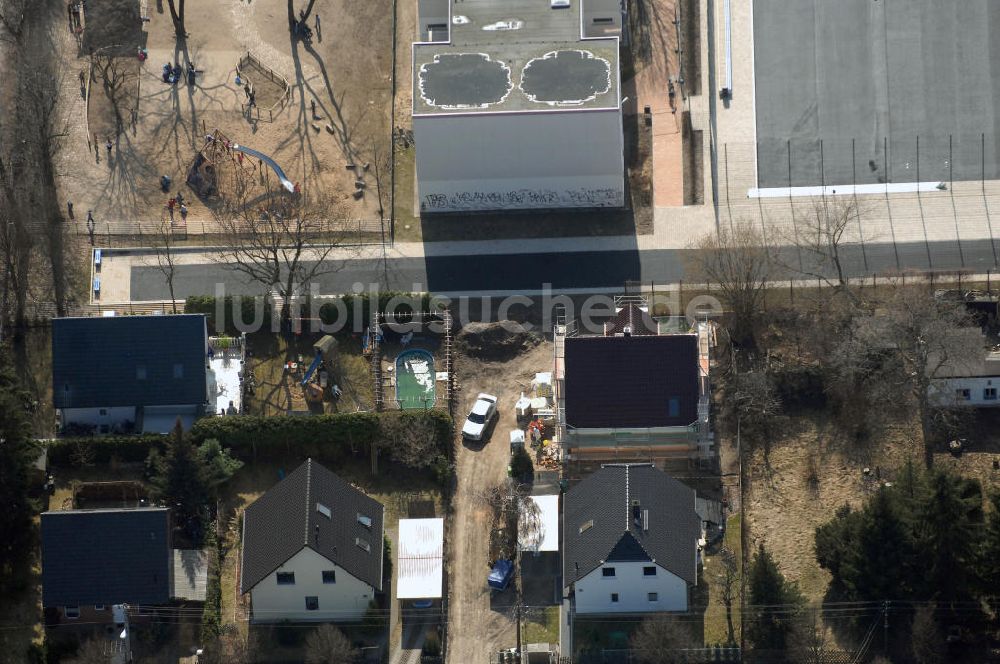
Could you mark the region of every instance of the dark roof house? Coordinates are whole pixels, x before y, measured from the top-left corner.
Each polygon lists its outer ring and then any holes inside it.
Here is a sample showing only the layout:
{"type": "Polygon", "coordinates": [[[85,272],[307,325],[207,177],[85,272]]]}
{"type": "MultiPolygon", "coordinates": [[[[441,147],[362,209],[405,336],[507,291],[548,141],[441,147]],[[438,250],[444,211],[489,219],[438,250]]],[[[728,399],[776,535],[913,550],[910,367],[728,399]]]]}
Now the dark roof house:
{"type": "Polygon", "coordinates": [[[207,329],[205,315],[186,314],[182,315],[61,318],[52,320],[53,398],[55,407],[60,409],[203,404],[207,401],[206,359],[207,329]]]}
{"type": "Polygon", "coordinates": [[[169,509],[165,508],[69,510],[44,512],[41,517],[43,607],[127,604],[151,605],[164,604],[170,599],[170,570],[171,562],[169,509]]]}
{"type": "Polygon", "coordinates": [[[250,505],[244,513],[241,592],[246,593],[305,547],[310,548],[375,589],[381,589],[383,553],[383,506],[316,462],[309,459],[250,505]]]}
{"type": "Polygon", "coordinates": [[[699,384],[697,336],[692,334],[654,336],[633,334],[629,336],[578,336],[565,338],[565,424],[572,428],[645,428],[687,426],[698,421],[699,384]]]}
{"type": "Polygon", "coordinates": [[[606,562],[635,561],[652,561],[693,586],[697,580],[697,542],[701,534],[700,520],[695,510],[695,491],[649,464],[609,464],[592,474],[568,491],[564,499],[564,581],[567,586],[581,579],[606,562]]]}

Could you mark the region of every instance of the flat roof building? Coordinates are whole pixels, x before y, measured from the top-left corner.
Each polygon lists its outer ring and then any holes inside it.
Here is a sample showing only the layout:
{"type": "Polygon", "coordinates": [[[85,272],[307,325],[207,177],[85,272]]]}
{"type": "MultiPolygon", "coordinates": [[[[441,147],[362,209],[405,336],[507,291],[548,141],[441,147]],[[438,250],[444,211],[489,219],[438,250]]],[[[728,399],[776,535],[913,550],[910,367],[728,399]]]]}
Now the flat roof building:
{"type": "Polygon", "coordinates": [[[491,0],[418,0],[419,41],[413,44],[412,106],[418,192],[421,213],[532,208],[588,207],[622,207],[624,203],[624,175],[620,80],[618,55],[623,13],[618,0],[513,0],[501,3],[491,0]]]}

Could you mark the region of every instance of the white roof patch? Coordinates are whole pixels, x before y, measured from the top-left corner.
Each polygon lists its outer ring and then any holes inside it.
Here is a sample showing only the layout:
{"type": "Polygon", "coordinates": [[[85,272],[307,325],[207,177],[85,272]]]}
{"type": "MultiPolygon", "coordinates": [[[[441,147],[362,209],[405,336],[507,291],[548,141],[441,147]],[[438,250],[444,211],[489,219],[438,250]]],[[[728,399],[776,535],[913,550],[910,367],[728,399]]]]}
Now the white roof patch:
{"type": "Polygon", "coordinates": [[[397,599],[436,599],[442,597],[443,557],[443,518],[428,518],[426,519],[400,519],[399,524],[399,540],[398,549],[396,595],[397,599]]]}

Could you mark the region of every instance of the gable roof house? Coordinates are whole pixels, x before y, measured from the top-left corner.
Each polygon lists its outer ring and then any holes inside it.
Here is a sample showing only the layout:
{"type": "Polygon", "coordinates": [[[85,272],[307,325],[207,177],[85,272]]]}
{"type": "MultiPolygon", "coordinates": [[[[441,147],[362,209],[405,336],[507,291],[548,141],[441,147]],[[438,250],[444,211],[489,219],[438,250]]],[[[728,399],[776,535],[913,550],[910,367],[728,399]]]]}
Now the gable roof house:
{"type": "Polygon", "coordinates": [[[714,329],[707,323],[699,323],[681,332],[670,332],[667,325],[653,319],[642,304],[626,302],[603,328],[603,334],[584,335],[573,325],[557,325],[555,332],[555,389],[558,418],[555,437],[569,458],[577,460],[600,460],[668,458],[694,458],[711,455],[712,436],[709,426],[709,351],[714,329]]]}
{"type": "Polygon", "coordinates": [[[383,565],[383,506],[310,458],[250,505],[244,513],[240,581],[241,592],[251,596],[252,620],[259,623],[285,620],[314,621],[354,621],[362,618],[374,596],[382,587],[383,565]]]}
{"type": "Polygon", "coordinates": [[[106,433],[131,430],[167,434],[179,416],[187,427],[204,412],[208,397],[208,339],[205,315],[180,315],[60,318],[52,320],[53,398],[63,430],[77,428],[106,433]]]}
{"type": "Polygon", "coordinates": [[[43,607],[59,609],[60,618],[75,619],[83,617],[92,621],[104,615],[109,622],[112,605],[125,604],[133,606],[168,604],[172,594],[170,532],[169,510],[165,508],[139,508],[134,509],[61,510],[44,512],[41,517],[43,607]]]}
{"type": "Polygon", "coordinates": [[[688,610],[688,589],[696,584],[699,559],[698,542],[701,536],[701,521],[695,510],[696,492],[649,464],[607,464],[568,491],[564,498],[563,539],[564,543],[563,576],[566,589],[573,598],[573,611],[584,614],[643,613],[688,610]]]}
{"type": "Polygon", "coordinates": [[[996,348],[987,350],[985,336],[979,327],[967,327],[954,331],[951,339],[942,345],[942,349],[930,355],[928,365],[930,380],[928,391],[930,399],[935,405],[946,408],[955,407],[989,408],[1000,406],[1000,353],[996,348]]]}

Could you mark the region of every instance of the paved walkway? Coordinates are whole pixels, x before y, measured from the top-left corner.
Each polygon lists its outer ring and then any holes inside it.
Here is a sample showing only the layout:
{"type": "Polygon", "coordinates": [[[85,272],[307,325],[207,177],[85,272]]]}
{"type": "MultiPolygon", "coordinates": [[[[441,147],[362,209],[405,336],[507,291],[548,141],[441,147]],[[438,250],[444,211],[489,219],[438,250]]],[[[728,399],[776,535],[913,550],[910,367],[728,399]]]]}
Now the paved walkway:
{"type": "Polygon", "coordinates": [[[647,4],[651,24],[660,30],[651,37],[649,63],[637,72],[635,79],[636,99],[635,109],[640,115],[640,131],[646,131],[644,114],[645,108],[649,107],[652,118],[652,149],[654,206],[673,207],[684,204],[683,154],[683,140],[681,131],[682,91],[680,85],[676,85],[674,100],[669,96],[670,82],[679,79],[676,31],[672,23],[675,16],[676,0],[644,0],[647,4]]]}

